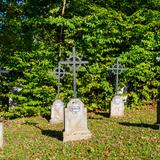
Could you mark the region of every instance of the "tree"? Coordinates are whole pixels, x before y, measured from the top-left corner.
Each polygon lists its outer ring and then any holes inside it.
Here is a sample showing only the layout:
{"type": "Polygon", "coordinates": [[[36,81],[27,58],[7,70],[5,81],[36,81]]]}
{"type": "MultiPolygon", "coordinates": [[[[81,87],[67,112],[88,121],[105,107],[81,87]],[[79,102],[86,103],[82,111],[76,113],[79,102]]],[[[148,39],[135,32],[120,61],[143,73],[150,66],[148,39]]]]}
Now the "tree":
{"type": "MultiPolygon", "coordinates": [[[[129,0],[113,1],[89,1],[85,0],[61,1],[29,1],[22,5],[16,5],[12,3],[9,5],[1,5],[1,10],[6,14],[3,18],[4,22],[0,33],[1,45],[1,66],[7,69],[12,70],[11,75],[5,77],[1,77],[2,81],[1,95],[15,99],[17,102],[17,107],[8,110],[16,114],[16,116],[25,115],[41,114],[45,111],[49,111],[49,107],[56,96],[56,80],[47,73],[57,66],[59,59],[63,60],[67,57],[72,54],[72,47],[75,46],[78,54],[90,62],[90,66],[83,66],[78,75],[78,97],[82,98],[89,109],[106,109],[114,93],[114,82],[113,77],[107,69],[114,63],[118,56],[124,65],[129,68],[127,72],[120,77],[120,86],[128,85],[129,105],[138,105],[142,102],[150,101],[157,97],[157,88],[159,85],[159,65],[155,58],[159,55],[160,35],[159,21],[160,15],[159,11],[160,7],[160,3],[155,0],[151,0],[146,2],[134,0],[131,4],[129,0]],[[22,88],[20,92],[16,93],[10,92],[13,87],[22,88]],[[7,92],[4,93],[4,88],[7,88],[7,92]]],[[[68,98],[72,96],[72,76],[68,74],[68,77],[62,81],[61,96],[66,103],[68,98]]]]}

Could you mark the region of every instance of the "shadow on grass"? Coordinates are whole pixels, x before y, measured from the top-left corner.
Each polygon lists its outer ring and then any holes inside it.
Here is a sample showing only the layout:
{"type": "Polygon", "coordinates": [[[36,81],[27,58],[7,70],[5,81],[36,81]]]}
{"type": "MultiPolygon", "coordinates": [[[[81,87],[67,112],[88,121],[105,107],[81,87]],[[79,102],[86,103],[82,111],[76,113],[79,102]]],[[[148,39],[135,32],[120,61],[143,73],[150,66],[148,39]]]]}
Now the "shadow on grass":
{"type": "Polygon", "coordinates": [[[157,130],[159,129],[157,125],[156,124],[152,124],[140,123],[133,123],[125,122],[121,122],[118,124],[130,127],[138,127],[149,128],[157,130]]]}
{"type": "Polygon", "coordinates": [[[41,130],[42,134],[47,136],[55,138],[61,141],[63,140],[63,135],[62,131],[50,130],[41,130]]]}
{"type": "Polygon", "coordinates": [[[31,122],[28,121],[23,124],[27,125],[32,126],[39,129],[40,130],[41,130],[42,135],[43,135],[55,138],[61,141],[63,140],[63,132],[62,131],[50,130],[45,130],[38,126],[38,123],[32,122],[31,122]]]}
{"type": "Polygon", "coordinates": [[[42,117],[44,118],[49,122],[51,117],[48,115],[43,115],[42,117]]]}
{"type": "Polygon", "coordinates": [[[110,118],[110,113],[104,112],[97,112],[99,113],[95,113],[102,116],[106,118],[110,118]]]}
{"type": "Polygon", "coordinates": [[[104,112],[96,112],[95,114],[99,115],[105,118],[110,118],[110,113],[104,112]]]}

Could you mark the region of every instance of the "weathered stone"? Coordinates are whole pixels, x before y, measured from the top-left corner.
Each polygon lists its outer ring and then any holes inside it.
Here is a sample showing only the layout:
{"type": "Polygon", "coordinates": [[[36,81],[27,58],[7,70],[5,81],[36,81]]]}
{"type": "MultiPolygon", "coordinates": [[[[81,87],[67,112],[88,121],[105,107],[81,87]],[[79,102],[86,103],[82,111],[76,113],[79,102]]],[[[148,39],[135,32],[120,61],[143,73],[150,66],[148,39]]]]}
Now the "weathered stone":
{"type": "Polygon", "coordinates": [[[63,122],[64,118],[64,106],[63,102],[59,99],[55,100],[51,107],[51,117],[50,122],[53,123],[58,123],[63,122]]]}
{"type": "Polygon", "coordinates": [[[0,122],[0,149],[4,148],[3,147],[3,122],[0,122]]]}
{"type": "Polygon", "coordinates": [[[84,106],[83,102],[80,99],[76,98],[72,98],[68,104],[67,103],[67,108],[65,108],[64,125],[63,140],[64,142],[69,141],[73,141],[78,140],[87,139],[91,138],[91,132],[88,130],[87,125],[87,110],[84,106]]]}
{"type": "Polygon", "coordinates": [[[117,95],[115,96],[114,96],[111,102],[110,115],[110,117],[117,117],[125,115],[124,114],[124,102],[122,97],[118,95],[117,95]]]}

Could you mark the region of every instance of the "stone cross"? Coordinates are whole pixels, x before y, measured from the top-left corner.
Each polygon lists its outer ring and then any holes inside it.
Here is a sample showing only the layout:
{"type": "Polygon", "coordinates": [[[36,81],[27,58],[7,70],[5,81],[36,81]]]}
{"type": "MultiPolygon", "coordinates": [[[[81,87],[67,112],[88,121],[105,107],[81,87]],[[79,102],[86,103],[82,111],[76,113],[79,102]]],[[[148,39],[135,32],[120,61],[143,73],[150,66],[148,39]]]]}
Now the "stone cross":
{"type": "Polygon", "coordinates": [[[160,60],[160,57],[157,57],[156,60],[160,60]]]}
{"type": "Polygon", "coordinates": [[[68,66],[73,72],[73,81],[74,93],[74,97],[75,99],[77,95],[76,90],[76,70],[80,68],[82,64],[86,64],[90,63],[87,61],[83,61],[80,59],[82,58],[76,55],[75,47],[73,47],[73,55],[68,58],[67,57],[67,61],[60,61],[60,65],[61,64],[69,65],[68,66]],[[71,64],[72,66],[73,67],[70,66],[71,64]]]}
{"type": "Polygon", "coordinates": [[[1,70],[1,66],[0,68],[0,76],[2,76],[1,72],[2,73],[9,73],[9,71],[7,70],[1,70]]]}
{"type": "Polygon", "coordinates": [[[58,68],[56,68],[53,72],[49,72],[49,74],[57,74],[58,84],[58,91],[57,89],[58,96],[58,100],[60,97],[60,79],[64,78],[65,75],[69,73],[67,71],[66,73],[62,67],[60,67],[60,63],[58,63],[58,68]]]}
{"type": "Polygon", "coordinates": [[[112,68],[108,68],[108,70],[112,70],[112,71],[116,76],[116,91],[115,95],[118,95],[118,86],[119,76],[118,78],[119,74],[120,74],[125,70],[127,70],[127,68],[123,68],[125,67],[120,64],[118,58],[116,63],[112,65],[112,68]]]}

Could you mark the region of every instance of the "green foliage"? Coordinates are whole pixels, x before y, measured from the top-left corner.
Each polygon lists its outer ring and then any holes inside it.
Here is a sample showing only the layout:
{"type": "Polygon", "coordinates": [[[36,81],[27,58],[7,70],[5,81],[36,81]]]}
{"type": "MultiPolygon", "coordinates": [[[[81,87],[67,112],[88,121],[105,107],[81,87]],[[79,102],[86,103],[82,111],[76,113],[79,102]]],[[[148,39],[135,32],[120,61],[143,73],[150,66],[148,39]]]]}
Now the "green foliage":
{"type": "MultiPolygon", "coordinates": [[[[84,101],[88,109],[92,110],[97,109],[107,109],[114,93],[115,83],[115,76],[110,74],[110,71],[107,70],[115,61],[118,56],[121,62],[129,69],[126,73],[120,76],[120,86],[128,85],[128,106],[138,105],[146,101],[151,101],[157,97],[157,89],[160,84],[159,70],[160,71],[159,63],[155,58],[159,56],[160,40],[160,12],[160,5],[158,1],[152,0],[144,2],[136,0],[131,3],[129,0],[113,1],[96,1],[78,0],[68,1],[65,7],[65,11],[63,16],[61,16],[62,4],[60,1],[28,1],[24,4],[19,6],[14,3],[7,5],[0,5],[0,10],[6,14],[2,18],[4,22],[0,31],[0,37],[1,41],[0,48],[0,65],[5,69],[11,70],[10,74],[1,77],[0,95],[3,102],[1,109],[10,113],[10,108],[6,102],[8,97],[13,98],[17,103],[17,109],[21,108],[21,111],[15,110],[15,114],[20,112],[20,116],[38,115],[42,113],[40,109],[48,109],[56,97],[57,91],[57,79],[47,73],[57,66],[59,59],[63,60],[72,54],[72,47],[76,45],[77,54],[85,60],[89,60],[89,64],[82,67],[77,74],[78,96],[84,101]],[[12,88],[20,88],[21,92],[12,92],[12,88]],[[26,108],[36,108],[30,111],[26,108]]],[[[73,96],[72,77],[70,73],[66,78],[61,81],[61,97],[66,104],[69,98],[73,96]]]]}

